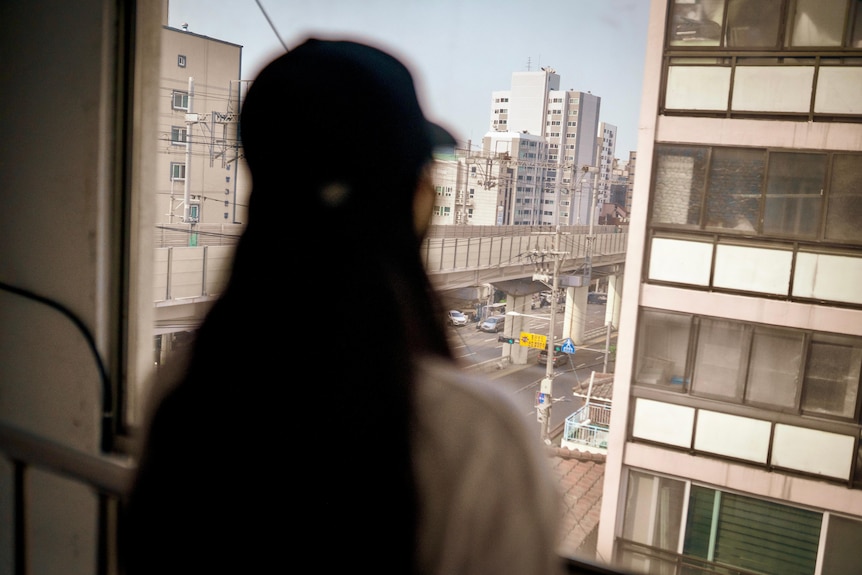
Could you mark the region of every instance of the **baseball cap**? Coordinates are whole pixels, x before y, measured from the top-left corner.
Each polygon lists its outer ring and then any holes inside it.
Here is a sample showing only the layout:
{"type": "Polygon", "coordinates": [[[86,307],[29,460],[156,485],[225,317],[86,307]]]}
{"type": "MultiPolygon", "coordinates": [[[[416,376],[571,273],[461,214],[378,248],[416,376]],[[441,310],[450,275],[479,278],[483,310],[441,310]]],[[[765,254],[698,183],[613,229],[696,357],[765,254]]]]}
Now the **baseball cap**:
{"type": "Polygon", "coordinates": [[[448,130],[427,118],[421,108],[411,72],[398,58],[382,49],[358,41],[309,38],[265,67],[251,84],[241,113],[240,130],[245,156],[254,177],[274,175],[273,171],[292,165],[298,168],[291,177],[313,184],[328,180],[347,181],[361,186],[363,182],[384,193],[388,182],[415,176],[417,170],[431,158],[435,148],[456,146],[456,140],[448,130]]]}

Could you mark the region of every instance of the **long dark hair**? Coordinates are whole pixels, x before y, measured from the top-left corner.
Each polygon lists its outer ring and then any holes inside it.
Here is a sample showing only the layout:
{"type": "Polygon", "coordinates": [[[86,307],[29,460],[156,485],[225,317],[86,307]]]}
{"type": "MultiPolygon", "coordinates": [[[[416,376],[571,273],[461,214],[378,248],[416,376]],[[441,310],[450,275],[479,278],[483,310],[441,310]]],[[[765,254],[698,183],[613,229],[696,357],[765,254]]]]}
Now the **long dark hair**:
{"type": "Polygon", "coordinates": [[[200,328],[186,373],[156,410],[130,502],[131,574],[164,567],[173,545],[175,571],[240,568],[312,561],[317,571],[370,569],[385,573],[413,573],[418,505],[410,457],[415,359],[424,353],[451,358],[440,308],[419,256],[420,241],[413,224],[413,194],[433,151],[409,73],[395,58],[361,43],[309,41],[265,67],[251,87],[241,114],[241,136],[253,183],[247,226],[237,248],[228,285],[200,328]]]}

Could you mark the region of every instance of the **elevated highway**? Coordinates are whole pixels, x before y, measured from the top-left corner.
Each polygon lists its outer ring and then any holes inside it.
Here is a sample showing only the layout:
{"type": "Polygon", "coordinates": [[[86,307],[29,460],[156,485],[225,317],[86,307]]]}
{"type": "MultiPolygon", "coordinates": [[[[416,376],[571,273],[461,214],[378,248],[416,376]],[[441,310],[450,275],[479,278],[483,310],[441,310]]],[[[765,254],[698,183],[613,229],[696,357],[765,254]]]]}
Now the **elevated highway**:
{"type": "MultiPolygon", "coordinates": [[[[590,285],[599,278],[608,278],[608,323],[617,326],[619,284],[622,276],[628,235],[626,227],[606,226],[516,226],[432,226],[422,245],[422,258],[434,287],[440,292],[447,304],[470,307],[480,303],[490,303],[489,286],[507,293],[507,310],[529,314],[532,294],[549,289],[549,283],[533,279],[535,274],[549,276],[558,269],[561,287],[566,288],[566,314],[568,326],[563,336],[573,338],[577,344],[584,338],[583,323],[578,310],[585,308],[590,285]]],[[[214,224],[208,225],[167,224],[157,226],[154,245],[156,251],[153,289],[157,335],[195,329],[224,287],[230,268],[234,248],[243,226],[214,224]]],[[[507,333],[517,333],[518,321],[511,321],[506,328],[507,333]]]]}

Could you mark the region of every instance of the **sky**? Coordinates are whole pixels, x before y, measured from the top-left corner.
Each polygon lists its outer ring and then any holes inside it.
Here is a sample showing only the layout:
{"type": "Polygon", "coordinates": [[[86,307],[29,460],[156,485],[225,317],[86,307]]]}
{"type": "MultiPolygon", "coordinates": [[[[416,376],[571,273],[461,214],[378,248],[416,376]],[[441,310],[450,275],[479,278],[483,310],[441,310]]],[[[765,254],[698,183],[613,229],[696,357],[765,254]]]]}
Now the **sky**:
{"type": "Polygon", "coordinates": [[[489,129],[492,91],[510,89],[512,73],[552,67],[560,77],[560,89],[588,92],[601,97],[600,120],[618,127],[616,157],[625,160],[636,147],[648,19],[649,0],[547,0],[536,2],[516,0],[169,0],[168,25],[180,29],[188,23],[188,31],[242,46],[242,80],[251,80],[266,63],[310,36],[359,40],[379,46],[400,58],[413,73],[422,106],[428,117],[450,129],[458,140],[477,149],[489,129]]]}

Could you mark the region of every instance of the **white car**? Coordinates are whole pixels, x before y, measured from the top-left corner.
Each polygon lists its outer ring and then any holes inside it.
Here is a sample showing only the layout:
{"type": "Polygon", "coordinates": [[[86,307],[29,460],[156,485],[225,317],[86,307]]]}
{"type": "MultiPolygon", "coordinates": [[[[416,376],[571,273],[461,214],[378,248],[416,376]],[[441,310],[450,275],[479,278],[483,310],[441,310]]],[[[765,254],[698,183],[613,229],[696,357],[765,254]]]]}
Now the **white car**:
{"type": "Polygon", "coordinates": [[[448,324],[455,326],[463,326],[467,324],[468,320],[466,315],[461,312],[457,310],[450,310],[448,313],[448,324]]]}

